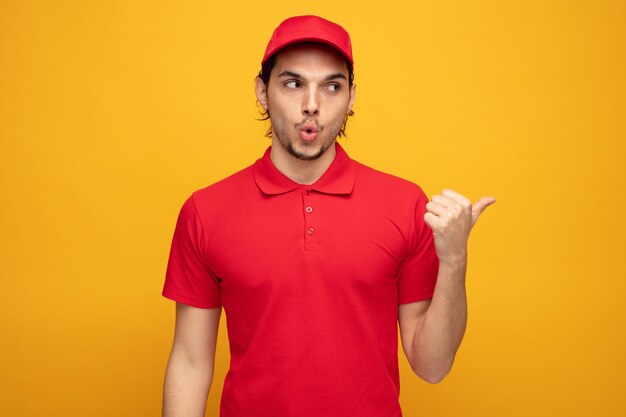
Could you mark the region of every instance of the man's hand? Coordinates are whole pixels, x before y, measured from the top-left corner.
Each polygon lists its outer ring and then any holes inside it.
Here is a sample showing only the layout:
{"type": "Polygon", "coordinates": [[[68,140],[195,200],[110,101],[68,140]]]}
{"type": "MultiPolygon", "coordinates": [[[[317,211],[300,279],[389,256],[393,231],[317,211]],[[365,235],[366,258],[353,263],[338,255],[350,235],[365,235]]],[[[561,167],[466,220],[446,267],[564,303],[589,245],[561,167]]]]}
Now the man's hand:
{"type": "Polygon", "coordinates": [[[433,231],[435,246],[440,263],[453,264],[459,262],[467,262],[467,243],[470,232],[481,213],[497,200],[492,197],[484,197],[472,205],[469,199],[452,190],[444,189],[441,195],[435,195],[426,205],[427,211],[424,216],[424,220],[433,231]]]}
{"type": "Polygon", "coordinates": [[[438,272],[436,286],[432,299],[424,305],[424,300],[399,306],[399,318],[403,347],[414,372],[423,379],[432,383],[440,382],[449,372],[452,367],[457,350],[464,336],[467,320],[467,308],[466,293],[464,284],[467,259],[467,243],[471,229],[484,209],[495,202],[494,197],[482,197],[474,206],[466,197],[447,189],[442,191],[442,195],[436,195],[426,205],[425,221],[434,233],[434,241],[440,266],[438,272]]]}

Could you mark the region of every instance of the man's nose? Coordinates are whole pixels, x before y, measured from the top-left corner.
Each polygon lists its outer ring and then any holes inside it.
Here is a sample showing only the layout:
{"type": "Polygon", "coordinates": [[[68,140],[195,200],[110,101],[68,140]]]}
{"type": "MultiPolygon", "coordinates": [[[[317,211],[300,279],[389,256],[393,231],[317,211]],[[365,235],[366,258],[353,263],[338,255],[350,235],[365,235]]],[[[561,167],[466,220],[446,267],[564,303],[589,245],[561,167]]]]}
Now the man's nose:
{"type": "Polygon", "coordinates": [[[317,116],[319,113],[319,103],[317,93],[317,89],[311,87],[307,89],[304,99],[303,106],[303,113],[308,116],[317,116]]]}

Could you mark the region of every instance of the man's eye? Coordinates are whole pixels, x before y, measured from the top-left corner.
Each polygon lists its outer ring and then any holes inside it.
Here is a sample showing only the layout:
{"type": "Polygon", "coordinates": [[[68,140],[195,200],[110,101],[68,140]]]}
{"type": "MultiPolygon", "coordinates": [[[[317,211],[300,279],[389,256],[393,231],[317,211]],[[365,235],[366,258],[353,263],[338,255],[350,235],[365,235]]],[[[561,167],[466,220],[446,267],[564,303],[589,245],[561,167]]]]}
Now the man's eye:
{"type": "Polygon", "coordinates": [[[328,87],[331,92],[335,92],[339,91],[340,87],[340,85],[338,84],[329,84],[328,87]]]}
{"type": "Polygon", "coordinates": [[[285,86],[289,88],[296,88],[300,86],[300,83],[297,81],[293,80],[285,83],[285,86]]]}

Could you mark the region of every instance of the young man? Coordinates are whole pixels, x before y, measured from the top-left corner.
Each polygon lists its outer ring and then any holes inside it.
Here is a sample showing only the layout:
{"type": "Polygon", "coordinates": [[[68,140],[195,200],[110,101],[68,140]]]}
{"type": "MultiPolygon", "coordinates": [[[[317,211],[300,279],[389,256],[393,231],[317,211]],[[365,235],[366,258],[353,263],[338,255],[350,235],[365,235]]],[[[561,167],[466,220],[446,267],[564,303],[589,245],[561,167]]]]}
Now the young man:
{"type": "Polygon", "coordinates": [[[226,312],[231,361],[222,392],[221,417],[400,417],[397,327],[399,321],[403,349],[414,372],[428,382],[437,383],[449,372],[466,326],[465,273],[468,235],[479,214],[496,199],[484,198],[472,206],[468,199],[448,189],[429,200],[417,185],[372,169],[349,158],[336,141],[354,104],[356,87],[352,82],[353,60],[349,35],[341,26],[315,16],[300,16],[287,19],[274,31],[262,61],[262,71],[256,81],[256,96],[271,121],[271,146],[255,164],[211,186],[194,192],[182,206],[173,239],[163,295],[177,302],[175,336],[164,383],[164,416],[203,416],[212,379],[218,325],[222,306],[226,312]]]}

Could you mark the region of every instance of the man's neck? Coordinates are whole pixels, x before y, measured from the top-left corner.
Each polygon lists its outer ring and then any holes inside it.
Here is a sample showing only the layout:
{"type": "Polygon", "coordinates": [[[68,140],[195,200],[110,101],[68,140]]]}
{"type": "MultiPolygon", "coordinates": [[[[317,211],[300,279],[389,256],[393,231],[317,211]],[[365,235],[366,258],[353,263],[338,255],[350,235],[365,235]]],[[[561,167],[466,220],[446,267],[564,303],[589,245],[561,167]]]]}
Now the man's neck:
{"type": "Polygon", "coordinates": [[[280,143],[273,143],[270,152],[270,158],[275,167],[283,174],[294,182],[305,185],[310,185],[317,181],[331,165],[336,155],[335,142],[318,158],[314,160],[301,160],[288,153],[280,143]]]}

